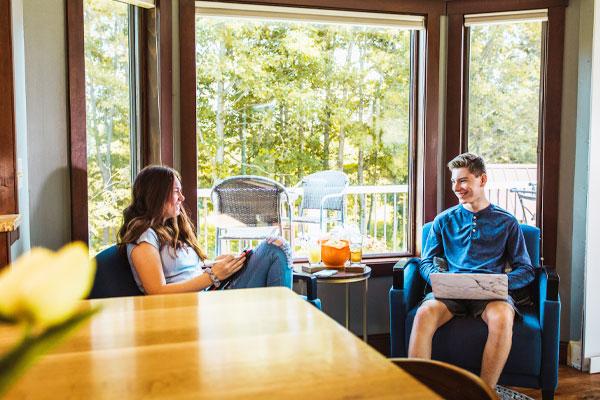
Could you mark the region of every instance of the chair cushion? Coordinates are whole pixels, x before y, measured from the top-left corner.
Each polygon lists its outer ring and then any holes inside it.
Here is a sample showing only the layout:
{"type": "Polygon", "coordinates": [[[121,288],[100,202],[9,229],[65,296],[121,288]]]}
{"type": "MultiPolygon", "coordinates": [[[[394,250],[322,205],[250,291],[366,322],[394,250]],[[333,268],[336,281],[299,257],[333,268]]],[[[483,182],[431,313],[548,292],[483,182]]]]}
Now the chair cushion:
{"type": "MultiPolygon", "coordinates": [[[[481,318],[454,318],[436,332],[433,339],[432,358],[438,360],[448,362],[478,373],[480,369],[484,346],[487,339],[487,327],[481,318]]],[[[510,354],[504,369],[504,373],[532,375],[539,376],[541,367],[541,330],[538,317],[534,307],[520,309],[523,313],[523,318],[516,318],[513,327],[513,343],[510,354]]],[[[414,307],[408,314],[405,327],[406,348],[408,348],[408,343],[415,315],[418,307],[414,307]]]]}

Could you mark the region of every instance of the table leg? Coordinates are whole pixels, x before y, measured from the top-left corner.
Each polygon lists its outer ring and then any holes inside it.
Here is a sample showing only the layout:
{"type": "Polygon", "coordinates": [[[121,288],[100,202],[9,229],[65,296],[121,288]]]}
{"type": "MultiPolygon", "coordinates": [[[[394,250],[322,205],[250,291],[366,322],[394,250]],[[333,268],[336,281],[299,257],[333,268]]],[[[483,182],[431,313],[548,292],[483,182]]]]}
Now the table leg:
{"type": "Polygon", "coordinates": [[[345,283],[345,325],[346,329],[349,329],[349,283],[345,283]]]}
{"type": "Polygon", "coordinates": [[[364,280],[363,302],[363,339],[366,343],[367,341],[367,329],[368,325],[367,320],[367,303],[368,283],[368,279],[364,280]]]}

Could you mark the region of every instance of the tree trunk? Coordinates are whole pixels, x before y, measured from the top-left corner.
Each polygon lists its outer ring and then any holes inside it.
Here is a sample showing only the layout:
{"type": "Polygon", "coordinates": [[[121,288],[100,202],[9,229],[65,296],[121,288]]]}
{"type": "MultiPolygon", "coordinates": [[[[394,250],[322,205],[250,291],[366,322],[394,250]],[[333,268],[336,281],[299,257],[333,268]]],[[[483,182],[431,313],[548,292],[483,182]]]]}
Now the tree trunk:
{"type": "MultiPolygon", "coordinates": [[[[337,167],[339,170],[343,170],[344,160],[345,131],[345,125],[347,114],[346,110],[344,108],[341,113],[339,133],[337,167]]],[[[353,46],[353,42],[349,41],[348,48],[346,58],[346,70],[347,72],[351,64],[351,59],[353,46]]],[[[343,94],[342,98],[345,106],[347,106],[348,102],[348,88],[346,84],[344,84],[343,94]]]]}
{"type": "MultiPolygon", "coordinates": [[[[368,225],[365,218],[366,202],[366,194],[360,194],[360,212],[361,218],[360,225],[361,233],[368,233],[368,225]]],[[[358,162],[358,185],[364,185],[364,147],[362,143],[359,147],[358,162]]],[[[360,127],[359,129],[363,130],[363,120],[364,116],[363,109],[363,88],[361,84],[358,85],[359,95],[359,103],[358,108],[360,127]]],[[[362,76],[362,72],[364,67],[364,62],[363,58],[364,54],[364,49],[361,42],[359,41],[358,49],[359,53],[359,76],[362,76]]]]}
{"type": "Polygon", "coordinates": [[[332,131],[332,106],[331,108],[332,95],[331,84],[332,66],[334,62],[334,54],[335,34],[333,34],[329,39],[327,50],[327,56],[326,79],[327,80],[325,102],[325,116],[323,136],[323,153],[322,168],[327,171],[329,168],[330,144],[332,131]]]}
{"type": "Polygon", "coordinates": [[[326,100],[325,117],[325,121],[323,135],[323,155],[322,166],[323,170],[329,170],[329,158],[330,152],[329,145],[330,147],[331,127],[331,110],[329,105],[330,97],[330,89],[329,84],[327,88],[326,100]]]}
{"type": "MultiPolygon", "coordinates": [[[[217,171],[219,171],[224,161],[224,132],[225,128],[224,113],[224,107],[225,87],[223,77],[222,73],[217,83],[216,104],[217,102],[216,119],[216,142],[215,163],[215,167],[213,171],[213,183],[218,179],[218,175],[217,171]]],[[[226,53],[225,45],[220,41],[218,45],[219,63],[221,65],[226,53]]]]}

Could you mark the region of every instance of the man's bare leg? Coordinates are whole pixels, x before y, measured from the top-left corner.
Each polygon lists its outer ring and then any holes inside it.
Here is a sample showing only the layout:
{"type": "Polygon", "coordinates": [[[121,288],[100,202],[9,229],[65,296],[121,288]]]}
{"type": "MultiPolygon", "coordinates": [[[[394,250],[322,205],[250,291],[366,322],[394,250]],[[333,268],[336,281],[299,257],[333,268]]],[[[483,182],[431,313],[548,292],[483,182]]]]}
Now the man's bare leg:
{"type": "Polygon", "coordinates": [[[438,328],[450,320],[453,316],[444,303],[434,299],[424,302],[418,309],[413,324],[409,343],[408,356],[412,358],[421,358],[430,359],[432,351],[432,338],[438,328]]]}
{"type": "Polygon", "coordinates": [[[491,388],[495,387],[509,355],[512,343],[513,323],[515,311],[511,305],[502,301],[493,301],[488,304],[482,314],[482,318],[488,327],[488,337],[484,349],[481,370],[481,377],[491,388]]]}

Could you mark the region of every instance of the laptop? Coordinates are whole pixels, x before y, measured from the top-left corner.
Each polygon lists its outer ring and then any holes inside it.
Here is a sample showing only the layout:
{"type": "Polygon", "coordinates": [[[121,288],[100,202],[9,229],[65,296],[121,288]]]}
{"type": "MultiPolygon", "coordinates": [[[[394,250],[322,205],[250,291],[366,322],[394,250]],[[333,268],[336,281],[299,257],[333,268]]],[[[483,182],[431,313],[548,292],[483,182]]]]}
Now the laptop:
{"type": "Polygon", "coordinates": [[[487,300],[501,299],[504,300],[508,298],[508,276],[504,274],[459,273],[432,273],[430,277],[435,298],[448,299],[487,300]]]}

